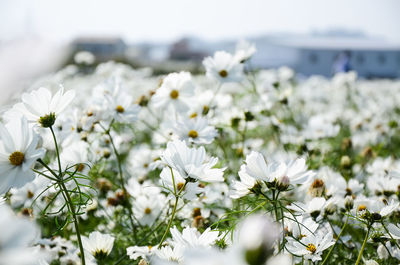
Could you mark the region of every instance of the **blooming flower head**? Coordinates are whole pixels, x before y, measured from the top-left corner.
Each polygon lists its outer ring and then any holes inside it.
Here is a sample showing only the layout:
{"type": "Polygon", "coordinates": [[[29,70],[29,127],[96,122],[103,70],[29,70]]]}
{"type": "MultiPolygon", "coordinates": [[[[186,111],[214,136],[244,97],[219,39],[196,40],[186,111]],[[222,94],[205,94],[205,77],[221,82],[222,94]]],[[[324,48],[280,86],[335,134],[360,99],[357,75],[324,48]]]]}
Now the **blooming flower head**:
{"type": "Polygon", "coordinates": [[[109,255],[113,247],[114,241],[115,238],[112,236],[107,234],[103,234],[97,231],[90,233],[89,237],[82,237],[82,241],[84,249],[90,253],[97,259],[103,259],[109,255]]]}
{"type": "Polygon", "coordinates": [[[241,40],[236,46],[235,55],[236,60],[242,63],[246,61],[251,58],[254,53],[256,52],[256,48],[255,45],[245,40],[241,40]]]}
{"type": "Polygon", "coordinates": [[[207,162],[207,159],[204,147],[196,148],[190,148],[182,141],[177,140],[172,142],[168,142],[166,149],[161,156],[161,160],[170,167],[178,171],[182,177],[186,179],[186,181],[193,181],[198,180],[208,182],[212,182],[223,181],[223,173],[224,169],[213,168],[216,164],[218,162],[218,158],[210,158],[207,162]]]}
{"type": "Polygon", "coordinates": [[[170,106],[176,111],[181,113],[189,110],[191,98],[194,96],[194,85],[192,81],[190,73],[186,72],[182,72],[178,73],[172,73],[163,79],[161,87],[157,89],[155,94],[152,98],[152,101],[155,107],[165,109],[170,106]]]}
{"type": "Polygon", "coordinates": [[[206,118],[200,117],[195,118],[178,120],[174,127],[174,131],[178,136],[180,140],[184,140],[190,143],[201,144],[210,144],[218,134],[216,129],[212,126],[209,126],[206,118]]]}
{"type": "Polygon", "coordinates": [[[308,181],[308,179],[314,175],[314,173],[307,170],[307,167],[305,163],[305,159],[301,158],[285,162],[270,161],[268,164],[261,153],[253,151],[246,157],[245,165],[241,167],[241,175],[246,174],[252,178],[264,181],[271,182],[276,182],[278,186],[286,187],[290,184],[302,184],[308,181]]]}
{"type": "Polygon", "coordinates": [[[310,234],[302,238],[299,242],[291,238],[288,238],[288,243],[286,247],[289,252],[295,255],[302,256],[307,260],[311,260],[314,262],[322,259],[321,257],[324,250],[325,250],[334,244],[332,232],[331,231],[327,233],[322,233],[310,234]]]}
{"type": "Polygon", "coordinates": [[[53,97],[50,91],[46,88],[42,87],[29,93],[24,93],[21,98],[23,102],[15,104],[13,108],[9,111],[5,115],[7,119],[14,119],[22,114],[27,117],[28,121],[33,122],[37,122],[43,127],[51,127],[55,122],[56,118],[71,102],[74,98],[75,94],[74,90],[70,90],[64,93],[64,89],[61,85],[61,87],[53,97]]]}
{"type": "Polygon", "coordinates": [[[240,81],[243,77],[243,65],[232,55],[224,51],[216,51],[213,57],[208,57],[203,60],[203,64],[206,69],[206,75],[211,78],[217,80],[222,83],[229,82],[236,82],[240,81]]]}
{"type": "Polygon", "coordinates": [[[36,160],[43,157],[45,152],[44,148],[36,148],[40,137],[29,126],[25,116],[19,119],[11,121],[4,125],[0,123],[0,173],[1,177],[0,188],[0,194],[5,193],[9,188],[14,187],[18,188],[33,180],[36,174],[30,169],[36,160]]]}

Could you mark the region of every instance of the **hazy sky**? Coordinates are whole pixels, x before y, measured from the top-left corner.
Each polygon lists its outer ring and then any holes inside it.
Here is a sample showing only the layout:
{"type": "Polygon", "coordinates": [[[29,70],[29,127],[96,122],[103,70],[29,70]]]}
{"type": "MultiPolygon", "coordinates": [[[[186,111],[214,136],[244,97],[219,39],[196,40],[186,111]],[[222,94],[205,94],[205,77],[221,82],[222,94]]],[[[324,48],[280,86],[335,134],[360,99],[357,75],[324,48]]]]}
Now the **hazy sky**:
{"type": "Polygon", "coordinates": [[[139,41],[169,41],[185,35],[195,35],[210,40],[214,40],[226,38],[238,38],[266,33],[282,31],[295,32],[309,32],[313,30],[322,30],[334,28],[341,28],[351,30],[360,30],[372,35],[379,35],[393,41],[400,42],[400,0],[241,0],[125,0],[4,0],[0,0],[0,39],[14,39],[31,34],[55,40],[69,40],[75,36],[90,35],[108,35],[121,36],[132,42],[139,41]]]}

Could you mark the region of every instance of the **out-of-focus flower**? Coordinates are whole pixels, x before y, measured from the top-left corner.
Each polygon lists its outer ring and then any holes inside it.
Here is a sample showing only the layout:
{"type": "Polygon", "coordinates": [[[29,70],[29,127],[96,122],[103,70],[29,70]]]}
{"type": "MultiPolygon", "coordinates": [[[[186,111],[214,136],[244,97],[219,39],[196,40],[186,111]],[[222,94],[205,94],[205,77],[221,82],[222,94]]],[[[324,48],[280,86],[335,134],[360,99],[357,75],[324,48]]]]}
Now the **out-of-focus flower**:
{"type": "Polygon", "coordinates": [[[242,80],[243,76],[243,65],[232,55],[224,51],[216,51],[213,57],[208,57],[203,60],[203,64],[206,69],[206,75],[211,78],[216,80],[222,83],[229,82],[237,82],[242,80]]]}
{"type": "Polygon", "coordinates": [[[10,208],[5,205],[0,205],[0,246],[1,244],[0,253],[0,265],[37,265],[39,260],[45,256],[45,253],[39,252],[30,246],[40,237],[40,231],[36,225],[28,220],[28,219],[16,217],[10,208]]]}
{"type": "Polygon", "coordinates": [[[189,143],[202,144],[210,144],[218,134],[216,130],[213,126],[209,126],[207,119],[201,117],[191,118],[191,119],[187,118],[185,119],[183,118],[177,121],[174,127],[174,132],[176,133],[180,140],[184,140],[189,143]]]}
{"type": "Polygon", "coordinates": [[[171,105],[175,111],[182,113],[188,111],[191,103],[191,100],[194,95],[194,85],[192,81],[190,73],[186,72],[182,72],[178,73],[172,73],[163,79],[161,87],[157,89],[155,95],[150,99],[156,108],[166,109],[171,105]]]}
{"type": "Polygon", "coordinates": [[[255,52],[257,51],[255,45],[245,40],[240,40],[236,46],[235,54],[234,56],[237,61],[242,63],[250,59],[255,52]]]}

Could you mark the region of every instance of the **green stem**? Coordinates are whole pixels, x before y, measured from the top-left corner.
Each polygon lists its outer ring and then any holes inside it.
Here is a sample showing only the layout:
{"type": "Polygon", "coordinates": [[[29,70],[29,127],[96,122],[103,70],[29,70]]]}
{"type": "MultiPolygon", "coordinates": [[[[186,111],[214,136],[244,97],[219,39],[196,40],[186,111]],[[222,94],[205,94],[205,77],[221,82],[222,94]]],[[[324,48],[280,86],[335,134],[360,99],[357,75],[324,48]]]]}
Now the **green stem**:
{"type": "Polygon", "coordinates": [[[79,221],[76,215],[75,208],[72,201],[67,188],[66,187],[64,183],[60,156],[58,145],[54,131],[52,127],[50,127],[50,130],[52,134],[55,145],[56,152],[59,169],[59,172],[58,177],[53,170],[52,170],[40,160],[41,162],[45,167],[47,169],[55,176],[57,177],[59,185],[63,193],[66,200],[67,205],[72,215],[75,228],[79,247],[81,255],[81,259],[82,265],[86,265],[83,246],[80,233],[79,226],[79,221]]]}
{"type": "MultiPolygon", "coordinates": [[[[119,172],[119,178],[120,184],[124,194],[124,196],[127,196],[127,192],[125,186],[122,169],[120,155],[116,147],[112,137],[110,133],[110,129],[112,124],[111,122],[109,130],[105,130],[105,132],[109,137],[113,150],[113,151],[117,159],[117,163],[119,172]]],[[[133,234],[135,239],[136,239],[136,234],[135,227],[132,216],[133,216],[132,207],[129,201],[128,197],[126,197],[127,199],[127,204],[128,204],[126,208],[128,209],[130,223],[131,225],[133,234]]]]}
{"type": "MultiPolygon", "coordinates": [[[[176,211],[179,198],[179,194],[177,194],[175,183],[174,176],[172,168],[170,168],[171,172],[172,179],[174,191],[175,201],[171,216],[171,217],[168,223],[166,231],[165,231],[159,244],[158,248],[161,248],[162,244],[165,240],[167,235],[168,234],[174,218],[176,211]]],[[[180,189],[183,190],[184,188],[180,189]]],[[[180,191],[179,192],[180,194],[180,191]]]]}
{"type": "Polygon", "coordinates": [[[360,251],[356,262],[355,265],[358,265],[360,263],[363,251],[364,251],[365,246],[368,239],[370,228],[369,226],[365,237],[360,251]]]}
{"type": "Polygon", "coordinates": [[[331,253],[335,247],[341,236],[348,222],[349,216],[348,214],[345,222],[336,240],[334,244],[329,251],[327,255],[323,261],[321,265],[324,265],[327,261],[331,253]]]}

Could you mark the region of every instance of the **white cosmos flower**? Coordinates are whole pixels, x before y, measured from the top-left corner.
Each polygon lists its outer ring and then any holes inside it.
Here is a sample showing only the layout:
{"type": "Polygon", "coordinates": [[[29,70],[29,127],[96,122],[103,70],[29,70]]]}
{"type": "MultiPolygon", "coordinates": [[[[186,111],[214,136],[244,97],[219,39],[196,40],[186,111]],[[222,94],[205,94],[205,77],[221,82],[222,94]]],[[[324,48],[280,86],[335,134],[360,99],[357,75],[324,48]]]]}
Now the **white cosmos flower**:
{"type": "Polygon", "coordinates": [[[291,238],[287,238],[288,242],[286,248],[289,252],[295,255],[302,256],[307,260],[311,260],[314,262],[320,260],[322,260],[321,256],[324,250],[328,248],[334,244],[332,232],[330,231],[327,233],[323,233],[311,234],[311,233],[304,237],[299,242],[291,238]]]}
{"type": "Polygon", "coordinates": [[[256,48],[254,44],[249,42],[245,40],[240,40],[236,46],[235,54],[234,57],[235,57],[237,61],[242,63],[246,61],[251,58],[254,53],[256,52],[256,48]]]}
{"type": "Polygon", "coordinates": [[[91,254],[97,259],[101,259],[107,257],[110,253],[113,247],[114,242],[115,238],[112,236],[108,234],[103,234],[97,231],[90,233],[89,237],[82,236],[82,243],[85,250],[91,254]]]}
{"type": "Polygon", "coordinates": [[[188,180],[188,178],[208,182],[212,182],[223,181],[223,172],[226,168],[219,169],[214,167],[218,161],[218,158],[210,158],[207,162],[207,159],[204,147],[194,148],[190,148],[182,141],[177,140],[172,142],[168,142],[166,149],[161,156],[161,160],[170,167],[178,171],[182,177],[188,180]]]}
{"type": "Polygon", "coordinates": [[[253,151],[246,157],[245,166],[241,168],[242,174],[246,174],[254,179],[258,179],[263,181],[272,182],[276,181],[280,182],[284,181],[289,183],[287,184],[302,184],[308,181],[314,174],[313,172],[308,170],[304,160],[306,159],[300,158],[286,162],[282,162],[270,161],[268,164],[261,153],[253,151]]]}
{"type": "Polygon", "coordinates": [[[307,213],[312,217],[315,219],[322,213],[322,211],[326,205],[326,199],[322,197],[315,197],[310,201],[305,204],[300,202],[292,203],[291,205],[287,206],[287,208],[301,213],[307,213]]]}
{"type": "Polygon", "coordinates": [[[175,185],[175,189],[178,193],[182,189],[183,189],[182,193],[182,197],[188,200],[192,200],[196,198],[198,193],[199,194],[203,192],[204,192],[204,188],[200,187],[198,183],[196,183],[190,182],[185,184],[185,179],[181,176],[177,170],[169,168],[170,167],[166,167],[161,171],[160,176],[161,180],[164,186],[167,186],[168,189],[172,191],[174,190],[174,183],[175,185]],[[172,179],[172,175],[171,170],[173,171],[174,179],[172,179]]]}
{"type": "Polygon", "coordinates": [[[224,51],[216,51],[213,57],[208,57],[203,60],[203,64],[206,69],[206,76],[216,80],[222,83],[229,82],[237,82],[242,80],[243,76],[243,65],[231,54],[224,51]]]}
{"type": "Polygon", "coordinates": [[[240,170],[239,173],[240,181],[234,180],[232,185],[232,189],[231,198],[236,199],[237,199],[244,196],[248,194],[252,188],[256,185],[257,181],[254,177],[250,176],[246,171],[246,165],[242,165],[240,170]]]}
{"type": "Polygon", "coordinates": [[[151,254],[151,251],[154,247],[154,249],[158,248],[156,246],[152,247],[153,246],[133,246],[127,248],[127,254],[131,260],[132,259],[135,260],[139,258],[140,257],[144,259],[151,254]]]}
{"type": "Polygon", "coordinates": [[[182,118],[177,120],[175,124],[173,129],[175,133],[179,138],[180,140],[184,140],[189,143],[202,144],[210,144],[218,134],[217,130],[213,126],[209,126],[206,118],[200,117],[194,118],[182,118]]]}
{"type": "Polygon", "coordinates": [[[200,247],[201,248],[207,248],[214,244],[217,239],[218,239],[219,233],[218,231],[212,231],[209,227],[201,234],[196,228],[187,227],[183,229],[181,234],[176,227],[172,227],[170,231],[172,236],[173,241],[175,244],[179,244],[187,247],[196,248],[200,247]]]}
{"type": "Polygon", "coordinates": [[[133,206],[133,213],[135,217],[141,225],[146,225],[151,226],[156,220],[159,217],[165,206],[165,196],[161,194],[150,194],[146,195],[142,195],[137,197],[133,206]]]}
{"type": "Polygon", "coordinates": [[[0,194],[5,193],[9,188],[14,187],[18,188],[33,180],[36,174],[30,169],[36,160],[43,157],[45,152],[44,148],[37,148],[39,137],[29,126],[25,116],[16,120],[11,121],[5,125],[0,123],[0,173],[1,177],[0,184],[0,194]]]}
{"type": "Polygon", "coordinates": [[[28,219],[16,217],[10,208],[6,205],[0,205],[0,265],[36,265],[43,253],[36,251],[30,247],[40,237],[40,231],[36,225],[28,220],[28,219]]]}
{"type": "Polygon", "coordinates": [[[172,73],[163,79],[161,87],[157,89],[155,94],[152,96],[151,100],[156,108],[164,109],[164,110],[170,106],[172,106],[175,111],[182,113],[188,111],[191,104],[191,100],[194,95],[194,85],[190,73],[186,72],[182,72],[178,73],[172,73]]]}
{"type": "Polygon", "coordinates": [[[22,102],[14,105],[12,109],[5,114],[5,118],[9,120],[11,119],[15,119],[22,114],[27,117],[28,121],[33,122],[38,122],[41,126],[45,127],[49,127],[54,124],[56,117],[71,103],[75,96],[75,90],[70,90],[64,93],[64,89],[62,85],[57,93],[52,96],[51,92],[47,88],[41,87],[37,90],[27,93],[22,94],[22,102]]]}

